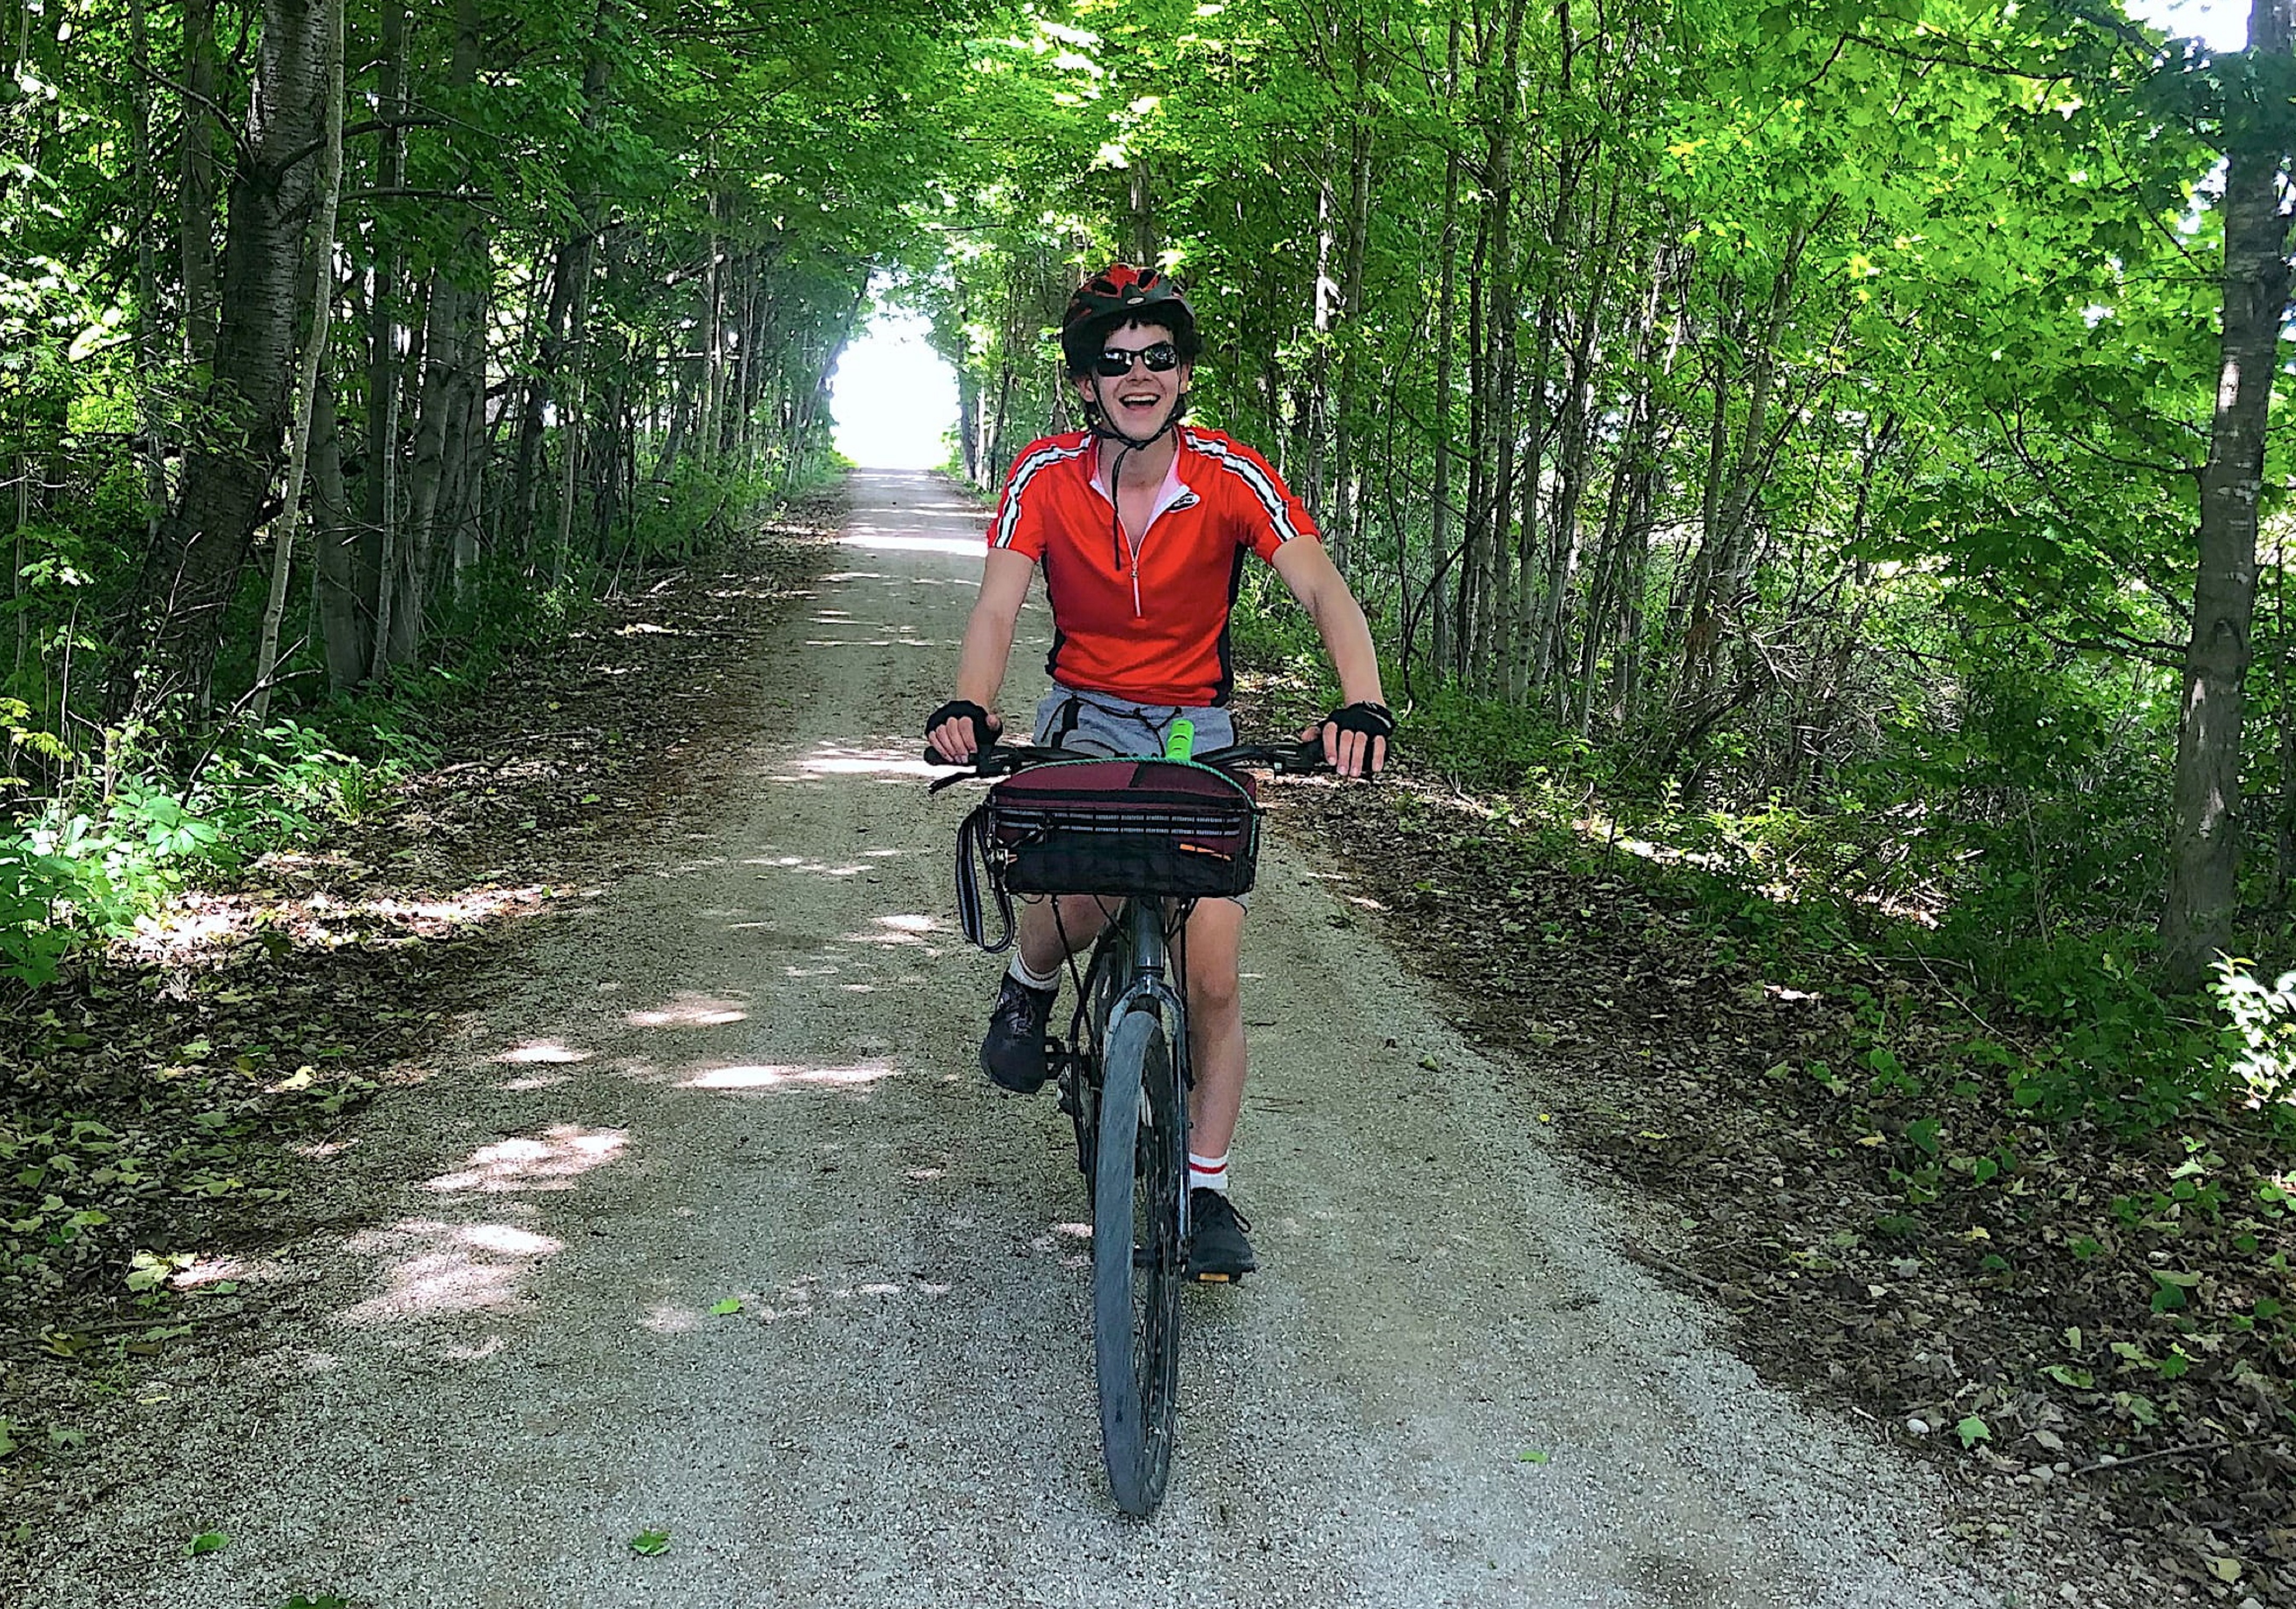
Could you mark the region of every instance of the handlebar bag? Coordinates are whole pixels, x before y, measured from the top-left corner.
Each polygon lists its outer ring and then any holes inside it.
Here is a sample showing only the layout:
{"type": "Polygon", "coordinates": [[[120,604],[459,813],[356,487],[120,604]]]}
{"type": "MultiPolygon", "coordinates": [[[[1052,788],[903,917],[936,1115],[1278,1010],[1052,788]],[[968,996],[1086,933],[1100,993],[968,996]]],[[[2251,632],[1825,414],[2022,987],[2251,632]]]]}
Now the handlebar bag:
{"type": "Polygon", "coordinates": [[[1011,940],[1011,895],[1066,893],[1188,899],[1243,895],[1254,882],[1260,817],[1252,779],[1204,766],[1156,759],[1089,759],[1032,767],[997,783],[961,828],[957,857],[960,915],[967,938],[987,948],[1001,949],[1011,940]],[[984,937],[976,862],[986,867],[1006,933],[992,947],[984,937]]]}

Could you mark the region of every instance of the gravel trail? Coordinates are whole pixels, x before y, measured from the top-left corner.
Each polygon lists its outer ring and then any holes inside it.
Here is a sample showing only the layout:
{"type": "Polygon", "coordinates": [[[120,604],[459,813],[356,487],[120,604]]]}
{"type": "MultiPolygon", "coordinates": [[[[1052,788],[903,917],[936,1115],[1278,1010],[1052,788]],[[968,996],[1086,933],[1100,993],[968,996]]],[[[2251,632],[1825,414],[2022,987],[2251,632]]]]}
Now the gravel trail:
{"type": "MultiPolygon", "coordinates": [[[[1757,1609],[2004,1605],[2003,1581],[1956,1551],[1931,1476],[1770,1391],[1710,1339],[1709,1319],[1620,1253],[1634,1217],[1542,1138],[1529,1079],[1461,1043],[1351,915],[1344,883],[1304,845],[1278,844],[1265,864],[1244,959],[1255,1063],[1236,1169],[1265,1271],[1234,1290],[1187,1293],[1181,1442],[1168,1503],[1151,1523],[1125,1522],[1105,1497],[1092,1406],[1083,1192],[1054,1104],[993,1097],[972,1060],[997,968],[954,932],[948,846],[971,788],[926,801],[914,730],[947,685],[978,571],[979,512],[925,475],[859,473],[845,555],[783,630],[779,702],[698,830],[538,938],[523,982],[463,1029],[454,1064],[373,1108],[358,1131],[369,1199],[267,1276],[285,1289],[256,1345],[201,1382],[184,1432],[127,1464],[29,1582],[29,1605],[277,1607],[296,1591],[414,1609],[666,1605],[1594,1606],[1757,1609]],[[184,1539],[209,1529],[233,1539],[220,1553],[183,1558],[184,1539]],[[670,1533],[659,1557],[628,1547],[646,1530],[670,1533]]],[[[1004,709],[1029,710],[1048,619],[1033,602],[1004,709]]]]}

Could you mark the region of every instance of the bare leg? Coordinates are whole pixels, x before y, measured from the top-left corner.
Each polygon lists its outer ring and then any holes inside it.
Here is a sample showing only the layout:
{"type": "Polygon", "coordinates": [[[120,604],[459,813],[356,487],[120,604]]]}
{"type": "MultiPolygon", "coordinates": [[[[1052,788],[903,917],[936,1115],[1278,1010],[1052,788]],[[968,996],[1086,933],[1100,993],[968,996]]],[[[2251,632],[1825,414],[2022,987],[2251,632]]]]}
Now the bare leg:
{"type": "Polygon", "coordinates": [[[1055,921],[1053,899],[1034,899],[1022,906],[1019,920],[1019,947],[1021,957],[1030,972],[1039,976],[1054,972],[1068,955],[1090,946],[1109,920],[1109,910],[1101,899],[1091,896],[1059,896],[1059,918],[1055,921]]]}
{"type": "Polygon", "coordinates": [[[1246,1043],[1238,980],[1244,907],[1227,899],[1206,899],[1197,906],[1189,921],[1185,936],[1189,1013],[1189,1038],[1194,1085],[1191,1098],[1190,1150],[1213,1158],[1228,1152],[1239,1118],[1246,1073],[1246,1043]]]}

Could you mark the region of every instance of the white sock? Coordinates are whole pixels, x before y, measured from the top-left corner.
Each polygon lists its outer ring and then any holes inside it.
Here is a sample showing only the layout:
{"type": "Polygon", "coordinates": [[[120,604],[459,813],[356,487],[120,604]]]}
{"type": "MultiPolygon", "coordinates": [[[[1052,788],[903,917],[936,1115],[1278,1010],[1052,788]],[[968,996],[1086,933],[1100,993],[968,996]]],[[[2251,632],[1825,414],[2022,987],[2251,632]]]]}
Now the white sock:
{"type": "Polygon", "coordinates": [[[1008,975],[1030,989],[1038,992],[1056,990],[1060,981],[1061,971],[1057,964],[1049,973],[1040,975],[1031,971],[1017,948],[1008,969],[1008,975]]]}
{"type": "Polygon", "coordinates": [[[1191,1151],[1188,1155],[1189,1175],[1189,1187],[1210,1189],[1225,1195],[1227,1191],[1227,1173],[1228,1153],[1225,1152],[1216,1157],[1207,1157],[1191,1151]]]}

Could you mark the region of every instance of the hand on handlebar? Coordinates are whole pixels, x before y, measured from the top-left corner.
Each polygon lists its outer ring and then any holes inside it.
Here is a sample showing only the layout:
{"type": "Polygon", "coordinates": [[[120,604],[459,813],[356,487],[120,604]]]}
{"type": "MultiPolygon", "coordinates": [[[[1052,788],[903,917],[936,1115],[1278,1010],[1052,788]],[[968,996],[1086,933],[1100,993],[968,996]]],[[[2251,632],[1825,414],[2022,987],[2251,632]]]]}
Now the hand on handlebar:
{"type": "Polygon", "coordinates": [[[926,734],[931,752],[949,764],[968,764],[973,761],[977,753],[997,743],[1003,730],[1002,718],[968,701],[955,700],[942,705],[929,718],[926,734]]]}
{"type": "Polygon", "coordinates": [[[1301,730],[1300,736],[1303,743],[1321,743],[1326,760],[1341,776],[1368,780],[1384,769],[1395,719],[1385,705],[1360,702],[1338,708],[1322,720],[1301,730]]]}

